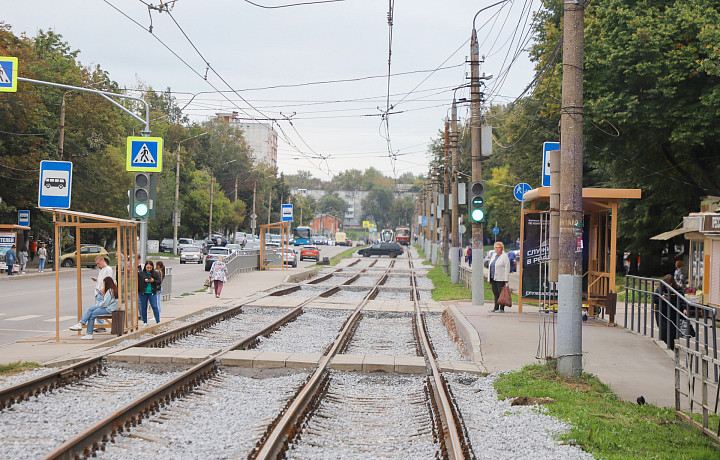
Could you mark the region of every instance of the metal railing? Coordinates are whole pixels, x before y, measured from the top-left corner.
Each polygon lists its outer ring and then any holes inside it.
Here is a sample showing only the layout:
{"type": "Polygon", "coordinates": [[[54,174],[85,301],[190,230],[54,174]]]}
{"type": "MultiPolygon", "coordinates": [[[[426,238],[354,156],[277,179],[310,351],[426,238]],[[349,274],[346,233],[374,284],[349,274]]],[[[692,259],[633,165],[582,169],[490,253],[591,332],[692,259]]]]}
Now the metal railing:
{"type": "Polygon", "coordinates": [[[241,250],[231,255],[227,261],[226,264],[228,270],[228,274],[227,278],[229,279],[236,274],[239,273],[251,271],[259,269],[259,264],[260,250],[241,250]]]}
{"type": "MultiPolygon", "coordinates": [[[[626,276],[626,294],[624,320],[624,327],[640,334],[655,338],[656,336],[667,343],[667,348],[673,350],[675,338],[686,347],[697,352],[701,351],[717,360],[717,312],[715,308],[690,301],[662,280],[635,276],[626,276]]],[[[717,368],[714,375],[717,381],[717,368]]]]}
{"type": "Polygon", "coordinates": [[[472,269],[461,265],[459,267],[459,274],[460,282],[468,289],[472,289],[472,269]]]}

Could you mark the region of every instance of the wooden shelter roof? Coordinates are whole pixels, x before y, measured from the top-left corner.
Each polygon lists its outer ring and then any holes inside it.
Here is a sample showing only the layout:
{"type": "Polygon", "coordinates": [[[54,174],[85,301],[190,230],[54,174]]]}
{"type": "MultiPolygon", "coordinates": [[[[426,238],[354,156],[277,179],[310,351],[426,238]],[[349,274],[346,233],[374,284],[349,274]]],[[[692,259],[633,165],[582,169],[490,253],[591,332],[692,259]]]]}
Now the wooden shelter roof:
{"type": "Polygon", "coordinates": [[[16,231],[27,230],[31,230],[31,226],[25,226],[14,224],[0,224],[0,231],[16,231]]]}
{"type": "MultiPolygon", "coordinates": [[[[606,209],[611,209],[613,204],[618,204],[623,199],[641,199],[641,189],[623,189],[601,188],[582,188],[583,204],[583,209],[587,211],[598,211],[606,209]]],[[[541,187],[527,191],[524,195],[524,199],[529,202],[542,201],[549,201],[550,197],[550,187],[541,187]]]]}

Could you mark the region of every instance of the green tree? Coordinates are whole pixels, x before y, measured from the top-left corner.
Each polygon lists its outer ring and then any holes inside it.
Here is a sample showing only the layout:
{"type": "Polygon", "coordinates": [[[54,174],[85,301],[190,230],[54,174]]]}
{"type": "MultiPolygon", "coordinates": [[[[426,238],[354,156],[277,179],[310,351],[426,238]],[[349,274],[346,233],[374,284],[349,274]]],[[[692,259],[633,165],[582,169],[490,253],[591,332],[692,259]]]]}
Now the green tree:
{"type": "Polygon", "coordinates": [[[327,193],[320,198],[317,202],[317,209],[322,213],[332,215],[340,219],[341,223],[343,221],[345,212],[348,208],[348,203],[344,200],[334,193],[327,193]]]}
{"type": "Polygon", "coordinates": [[[376,221],[379,227],[384,228],[386,224],[390,224],[392,219],[391,208],[394,197],[393,190],[383,187],[375,187],[370,190],[367,197],[362,202],[363,220],[376,221]]]}

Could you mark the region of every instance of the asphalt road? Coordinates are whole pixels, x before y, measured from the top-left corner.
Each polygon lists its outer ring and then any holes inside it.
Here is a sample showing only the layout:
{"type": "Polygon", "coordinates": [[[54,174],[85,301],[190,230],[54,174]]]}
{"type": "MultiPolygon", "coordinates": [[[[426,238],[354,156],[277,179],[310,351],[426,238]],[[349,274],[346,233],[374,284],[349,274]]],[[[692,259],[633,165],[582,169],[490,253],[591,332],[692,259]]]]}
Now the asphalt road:
{"type": "MultiPolygon", "coordinates": [[[[11,276],[0,274],[0,345],[40,335],[54,334],[56,317],[55,280],[55,273],[50,269],[41,274],[35,268],[29,267],[25,275],[11,276]]],[[[172,293],[173,297],[202,288],[208,273],[204,269],[204,264],[180,264],[178,259],[171,258],[163,261],[167,267],[172,268],[172,293]]],[[[61,269],[60,276],[59,304],[60,308],[60,328],[66,328],[77,322],[78,307],[77,302],[76,268],[61,269]]],[[[98,269],[81,268],[83,310],[94,304],[94,283],[90,278],[97,275],[98,269]]],[[[348,248],[329,246],[320,246],[322,257],[330,257],[348,248]]],[[[297,267],[302,268],[313,265],[315,261],[301,261],[297,267]]]]}

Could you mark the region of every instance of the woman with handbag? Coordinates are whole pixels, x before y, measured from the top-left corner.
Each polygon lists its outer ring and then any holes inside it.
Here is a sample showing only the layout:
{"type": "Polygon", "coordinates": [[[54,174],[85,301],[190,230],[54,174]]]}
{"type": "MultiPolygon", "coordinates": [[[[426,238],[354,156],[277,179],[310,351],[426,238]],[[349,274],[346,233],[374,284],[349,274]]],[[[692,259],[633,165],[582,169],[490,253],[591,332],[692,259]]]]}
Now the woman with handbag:
{"type": "Polygon", "coordinates": [[[510,261],[507,254],[504,251],[504,243],[497,241],[494,245],[495,252],[490,259],[488,266],[488,281],[491,285],[492,290],[494,297],[494,308],[491,312],[504,312],[505,305],[500,302],[501,291],[507,286],[509,280],[510,270],[510,261]]]}
{"type": "Polygon", "coordinates": [[[210,278],[212,281],[216,298],[220,297],[224,283],[227,281],[227,277],[228,271],[222,256],[219,256],[217,260],[212,264],[210,271],[210,278]]]}

